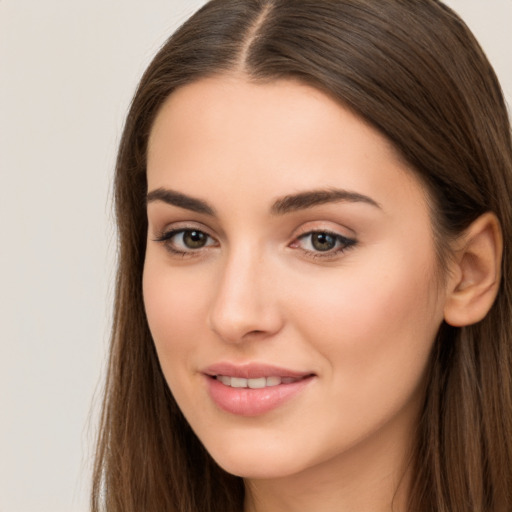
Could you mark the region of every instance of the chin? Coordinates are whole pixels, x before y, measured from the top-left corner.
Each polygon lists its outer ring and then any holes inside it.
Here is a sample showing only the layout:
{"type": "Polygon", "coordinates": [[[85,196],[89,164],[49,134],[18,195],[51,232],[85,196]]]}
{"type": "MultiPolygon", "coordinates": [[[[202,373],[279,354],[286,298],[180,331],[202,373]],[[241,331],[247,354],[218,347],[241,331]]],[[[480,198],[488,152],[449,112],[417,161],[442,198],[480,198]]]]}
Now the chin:
{"type": "Polygon", "coordinates": [[[222,469],[231,474],[246,479],[274,479],[289,476],[298,472],[298,468],[293,468],[288,465],[281,462],[277,463],[275,456],[264,461],[260,459],[256,460],[238,460],[225,458],[215,459],[217,463],[222,469]]]}
{"type": "Polygon", "coordinates": [[[268,479],[286,477],[301,472],[307,464],[303,457],[299,458],[296,450],[291,449],[283,443],[284,439],[279,442],[272,440],[266,441],[262,440],[253,442],[247,441],[239,443],[228,442],[211,446],[205,443],[205,447],[218,465],[228,473],[247,479],[268,479]]]}

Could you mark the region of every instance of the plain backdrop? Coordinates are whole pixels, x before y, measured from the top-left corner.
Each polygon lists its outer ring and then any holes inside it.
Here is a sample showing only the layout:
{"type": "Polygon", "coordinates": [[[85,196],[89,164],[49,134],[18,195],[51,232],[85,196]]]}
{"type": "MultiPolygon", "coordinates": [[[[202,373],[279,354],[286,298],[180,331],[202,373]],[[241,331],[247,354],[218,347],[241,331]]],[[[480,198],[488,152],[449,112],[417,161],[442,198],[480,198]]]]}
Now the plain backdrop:
{"type": "MultiPolygon", "coordinates": [[[[171,32],[204,2],[197,0],[0,0],[0,512],[83,512],[87,510],[92,448],[98,407],[93,398],[100,385],[108,341],[115,260],[115,237],[111,209],[111,183],[116,149],[127,108],[137,82],[153,55],[171,32]]],[[[510,106],[512,101],[512,0],[451,0],[446,2],[461,14],[481,42],[501,80],[510,106]]]]}

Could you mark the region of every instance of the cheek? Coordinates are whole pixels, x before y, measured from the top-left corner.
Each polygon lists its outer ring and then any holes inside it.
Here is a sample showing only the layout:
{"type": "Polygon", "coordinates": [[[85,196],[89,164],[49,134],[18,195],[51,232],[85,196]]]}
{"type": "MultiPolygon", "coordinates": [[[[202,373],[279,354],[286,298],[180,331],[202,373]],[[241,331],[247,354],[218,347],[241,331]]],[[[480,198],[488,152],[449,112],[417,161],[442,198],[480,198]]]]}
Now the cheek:
{"type": "Polygon", "coordinates": [[[442,308],[439,303],[432,265],[413,256],[408,261],[393,259],[367,262],[359,268],[343,269],[337,278],[331,279],[328,286],[310,286],[311,293],[305,302],[303,296],[295,299],[304,302],[296,307],[296,311],[308,311],[308,315],[297,316],[297,322],[310,341],[329,363],[336,389],[342,394],[348,389],[352,395],[373,396],[378,401],[386,395],[398,397],[415,387],[423,375],[436,333],[442,320],[442,308]]]}
{"type": "Polygon", "coordinates": [[[143,282],[143,295],[148,322],[162,367],[167,378],[171,376],[171,372],[167,375],[168,371],[172,366],[172,372],[186,370],[181,357],[193,350],[198,344],[197,330],[198,320],[205,317],[206,311],[204,298],[205,292],[204,288],[198,289],[203,281],[199,279],[192,281],[185,279],[180,272],[171,271],[163,265],[154,261],[148,256],[145,264],[143,282]]]}

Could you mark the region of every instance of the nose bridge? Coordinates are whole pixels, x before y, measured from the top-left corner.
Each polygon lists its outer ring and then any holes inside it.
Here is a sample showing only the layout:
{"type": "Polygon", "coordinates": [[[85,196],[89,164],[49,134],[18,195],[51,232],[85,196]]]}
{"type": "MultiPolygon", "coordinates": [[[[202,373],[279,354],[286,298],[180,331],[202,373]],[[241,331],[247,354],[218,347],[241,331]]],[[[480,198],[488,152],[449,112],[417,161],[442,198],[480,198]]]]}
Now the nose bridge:
{"type": "Polygon", "coordinates": [[[211,304],[209,321],[211,329],[224,340],[230,342],[239,342],[256,333],[260,336],[269,335],[279,330],[280,321],[276,298],[272,286],[270,262],[264,256],[261,250],[249,244],[241,244],[229,250],[226,255],[218,278],[216,291],[211,304]]]}

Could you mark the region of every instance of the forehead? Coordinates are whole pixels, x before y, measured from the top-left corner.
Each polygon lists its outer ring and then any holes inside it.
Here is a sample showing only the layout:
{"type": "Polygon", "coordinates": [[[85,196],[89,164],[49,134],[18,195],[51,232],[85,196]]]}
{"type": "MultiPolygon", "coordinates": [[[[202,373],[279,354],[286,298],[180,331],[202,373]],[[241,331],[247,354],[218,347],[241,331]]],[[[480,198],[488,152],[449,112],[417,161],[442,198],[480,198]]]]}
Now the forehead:
{"type": "Polygon", "coordinates": [[[198,81],[178,89],[166,101],[160,110],[152,129],[148,147],[148,189],[166,186],[197,195],[198,187],[209,196],[215,196],[215,191],[228,189],[235,195],[280,195],[312,188],[342,187],[373,196],[377,202],[394,190],[396,196],[414,188],[417,199],[424,199],[425,190],[389,141],[370,125],[346,108],[315,88],[290,80],[283,80],[260,84],[233,76],[218,76],[198,81]]]}

